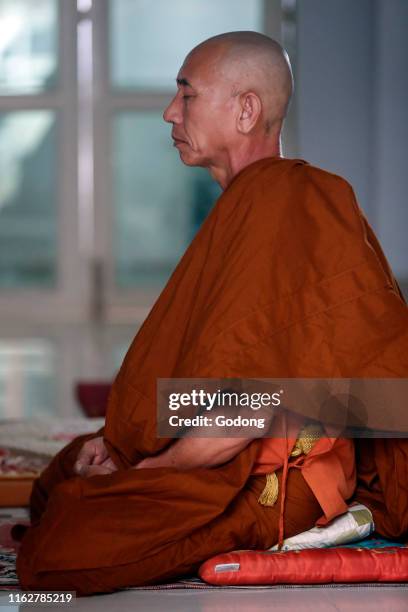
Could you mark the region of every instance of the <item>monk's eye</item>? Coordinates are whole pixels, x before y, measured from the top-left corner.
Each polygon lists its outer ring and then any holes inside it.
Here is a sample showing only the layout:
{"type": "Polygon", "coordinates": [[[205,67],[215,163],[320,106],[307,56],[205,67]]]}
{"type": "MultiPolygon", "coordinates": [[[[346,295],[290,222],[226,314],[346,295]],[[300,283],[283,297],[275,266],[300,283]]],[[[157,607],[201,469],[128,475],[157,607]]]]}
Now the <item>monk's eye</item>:
{"type": "Polygon", "coordinates": [[[186,100],[188,100],[192,98],[194,96],[188,95],[183,95],[183,99],[186,100]]]}

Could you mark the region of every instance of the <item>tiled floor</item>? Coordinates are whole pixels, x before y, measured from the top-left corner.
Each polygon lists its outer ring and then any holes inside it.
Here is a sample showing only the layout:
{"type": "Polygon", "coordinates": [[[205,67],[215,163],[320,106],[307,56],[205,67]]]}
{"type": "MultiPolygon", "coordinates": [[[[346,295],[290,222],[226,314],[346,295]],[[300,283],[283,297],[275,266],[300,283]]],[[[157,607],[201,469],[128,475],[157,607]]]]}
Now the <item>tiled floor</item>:
{"type": "MultiPolygon", "coordinates": [[[[281,610],[297,612],[313,612],[334,610],[351,612],[358,611],[408,612],[408,585],[402,586],[376,586],[336,588],[328,587],[256,589],[235,589],[221,590],[217,589],[201,591],[193,590],[161,591],[125,591],[110,595],[103,595],[78,599],[73,608],[76,612],[94,612],[104,609],[110,612],[132,612],[136,610],[142,612],[259,612],[267,610],[281,610]]],[[[55,606],[41,607],[36,606],[35,610],[63,609],[55,606]]],[[[2,606],[7,603],[7,598],[0,596],[0,610],[6,610],[2,606]]],[[[18,606],[13,606],[9,610],[17,610],[18,606]]]]}

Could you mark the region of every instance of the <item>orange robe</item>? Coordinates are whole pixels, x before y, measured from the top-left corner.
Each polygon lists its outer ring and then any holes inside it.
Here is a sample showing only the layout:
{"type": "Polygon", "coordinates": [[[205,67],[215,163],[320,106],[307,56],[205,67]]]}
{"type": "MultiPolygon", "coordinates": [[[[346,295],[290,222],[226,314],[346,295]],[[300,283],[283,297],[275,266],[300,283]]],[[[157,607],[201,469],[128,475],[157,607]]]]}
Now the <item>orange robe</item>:
{"type": "MultiPolygon", "coordinates": [[[[120,469],[113,475],[67,479],[78,441],[54,461],[34,490],[32,514],[36,521],[24,537],[16,565],[23,588],[73,588],[84,594],[167,579],[195,569],[209,555],[239,547],[268,547],[277,536],[277,507],[263,507],[255,501],[263,476],[251,476],[262,442],[254,441],[235,458],[223,466],[180,473],[170,468],[130,470],[141,458],[161,452],[173,440],[156,437],[156,378],[225,378],[354,377],[405,376],[407,371],[407,310],[380,249],[357,204],[350,186],[343,179],[297,160],[269,158],[245,167],[221,196],[191,244],[130,347],[110,394],[104,436],[112,458],[120,469]]],[[[285,507],[285,535],[311,527],[323,512],[298,470],[289,471],[285,507]]],[[[398,492],[395,512],[396,528],[402,527],[398,492]]]]}
{"type": "MultiPolygon", "coordinates": [[[[319,526],[326,525],[329,521],[349,510],[345,500],[350,500],[354,492],[356,484],[355,454],[353,440],[339,437],[335,438],[324,435],[314,443],[310,451],[305,456],[304,452],[295,458],[291,458],[289,453],[293,448],[304,423],[304,419],[297,415],[284,411],[276,415],[268,437],[261,441],[261,445],[252,474],[271,474],[283,467],[283,485],[285,489],[285,480],[288,469],[299,469],[303,477],[313,492],[321,507],[323,513],[315,523],[319,526]]],[[[280,541],[283,540],[284,533],[280,533],[280,541]]]]}

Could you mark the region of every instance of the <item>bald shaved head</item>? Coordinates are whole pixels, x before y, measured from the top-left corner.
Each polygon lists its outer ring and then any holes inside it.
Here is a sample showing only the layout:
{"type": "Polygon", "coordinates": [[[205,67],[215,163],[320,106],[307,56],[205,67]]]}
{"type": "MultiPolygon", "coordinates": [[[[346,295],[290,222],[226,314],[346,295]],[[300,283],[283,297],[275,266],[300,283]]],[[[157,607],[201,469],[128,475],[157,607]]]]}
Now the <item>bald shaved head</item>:
{"type": "Polygon", "coordinates": [[[201,43],[191,51],[187,57],[212,50],[216,53],[219,71],[232,82],[233,89],[232,94],[238,95],[246,90],[252,90],[260,96],[264,109],[265,126],[269,130],[271,126],[277,122],[282,122],[286,115],[293,91],[293,76],[288,54],[278,42],[263,34],[251,31],[237,31],[218,35],[208,39],[201,43]]]}
{"type": "Polygon", "coordinates": [[[262,34],[249,31],[241,31],[222,34],[211,38],[198,45],[187,56],[176,78],[178,91],[164,113],[164,119],[173,125],[172,134],[174,145],[179,151],[180,157],[186,165],[206,167],[217,182],[225,189],[240,170],[256,160],[268,157],[281,156],[281,130],[293,90],[293,77],[287,53],[277,42],[262,34]]]}

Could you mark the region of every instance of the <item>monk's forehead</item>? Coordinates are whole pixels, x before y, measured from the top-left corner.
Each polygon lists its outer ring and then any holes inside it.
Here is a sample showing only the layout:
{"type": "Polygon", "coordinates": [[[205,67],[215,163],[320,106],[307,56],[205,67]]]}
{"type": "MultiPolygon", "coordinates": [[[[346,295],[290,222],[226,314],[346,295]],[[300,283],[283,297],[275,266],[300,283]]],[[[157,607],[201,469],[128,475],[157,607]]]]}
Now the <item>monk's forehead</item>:
{"type": "Polygon", "coordinates": [[[194,49],[188,54],[183,63],[177,76],[178,84],[186,86],[190,85],[193,87],[200,82],[209,80],[212,81],[219,76],[223,60],[225,54],[225,50],[221,44],[217,45],[213,44],[211,45],[203,45],[194,49]]]}
{"type": "Polygon", "coordinates": [[[180,85],[193,87],[209,80],[213,80],[215,76],[217,63],[219,58],[217,54],[207,49],[192,52],[188,54],[181,67],[177,75],[177,81],[180,85]]]}

